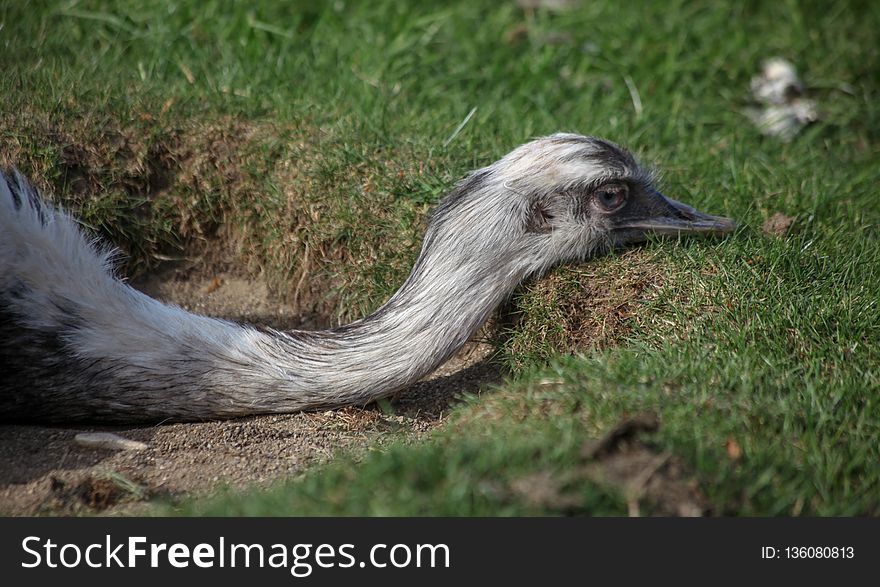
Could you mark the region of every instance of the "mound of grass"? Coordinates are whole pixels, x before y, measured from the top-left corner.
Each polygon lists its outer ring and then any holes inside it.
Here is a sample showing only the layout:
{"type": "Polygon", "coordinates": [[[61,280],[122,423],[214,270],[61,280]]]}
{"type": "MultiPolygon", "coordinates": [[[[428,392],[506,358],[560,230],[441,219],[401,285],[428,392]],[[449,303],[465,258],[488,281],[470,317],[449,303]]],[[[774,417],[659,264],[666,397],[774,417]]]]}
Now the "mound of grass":
{"type": "Polygon", "coordinates": [[[583,456],[584,446],[635,413],[656,414],[657,430],[643,432],[617,452],[657,456],[657,476],[696,490],[702,512],[730,514],[878,514],[880,329],[878,116],[880,8],[874,3],[672,3],[583,2],[569,12],[522,11],[512,2],[421,3],[417,2],[261,2],[248,7],[224,0],[131,3],[97,0],[60,4],[36,2],[2,4],[0,155],[4,162],[18,165],[129,254],[128,272],[142,271],[171,256],[216,250],[266,274],[282,293],[346,320],[379,305],[402,280],[416,252],[427,212],[457,178],[536,135],[570,130],[604,136],[629,146],[665,172],[662,191],[707,211],[736,217],[743,227],[727,241],[659,242],[578,268],[561,268],[515,295],[498,355],[512,370],[508,384],[462,405],[446,429],[425,445],[398,447],[325,468],[267,494],[227,496],[180,512],[256,513],[492,514],[670,512],[669,501],[644,482],[639,491],[583,456]],[[795,61],[822,117],[788,145],[761,136],[744,115],[750,79],[763,59],[779,55],[795,61]],[[795,219],[789,233],[765,235],[759,227],[777,212],[795,219]]]}

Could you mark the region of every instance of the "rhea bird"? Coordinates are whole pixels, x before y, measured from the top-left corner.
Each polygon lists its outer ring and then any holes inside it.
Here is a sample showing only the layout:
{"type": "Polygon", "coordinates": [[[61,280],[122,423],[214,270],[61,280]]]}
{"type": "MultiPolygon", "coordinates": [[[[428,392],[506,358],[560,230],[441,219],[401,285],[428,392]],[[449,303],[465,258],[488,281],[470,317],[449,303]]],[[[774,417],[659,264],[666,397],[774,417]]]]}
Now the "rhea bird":
{"type": "Polygon", "coordinates": [[[647,239],[648,235],[723,234],[735,229],[732,219],[706,214],[662,195],[654,186],[654,176],[625,149],[601,139],[573,134],[557,134],[527,142],[492,164],[469,174],[444,197],[431,215],[416,263],[400,289],[375,313],[349,324],[321,331],[280,331],[256,328],[196,314],[159,302],[132,288],[113,274],[113,251],[87,234],[71,216],[46,202],[18,171],[0,174],[0,421],[141,423],[164,421],[195,421],[366,404],[406,388],[450,358],[524,279],[542,274],[556,264],[581,262],[600,253],[647,239]]]}

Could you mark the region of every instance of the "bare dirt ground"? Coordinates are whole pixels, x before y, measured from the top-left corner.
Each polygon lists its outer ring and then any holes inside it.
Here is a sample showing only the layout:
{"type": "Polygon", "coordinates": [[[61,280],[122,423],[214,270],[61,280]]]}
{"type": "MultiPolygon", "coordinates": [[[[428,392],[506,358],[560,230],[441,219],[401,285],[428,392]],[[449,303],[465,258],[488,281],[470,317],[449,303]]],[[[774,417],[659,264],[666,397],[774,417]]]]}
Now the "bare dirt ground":
{"type": "MultiPolygon", "coordinates": [[[[242,487],[263,485],[302,474],[308,467],[328,461],[341,451],[362,452],[399,438],[417,440],[439,425],[461,392],[475,393],[501,377],[497,368],[489,362],[490,345],[475,342],[429,377],[393,398],[391,411],[372,406],[323,412],[257,417],[218,422],[171,424],[143,427],[53,427],[22,425],[0,425],[0,515],[126,514],[139,512],[148,498],[175,498],[204,495],[223,486],[242,487]],[[115,450],[88,448],[74,441],[77,433],[105,431],[147,444],[144,450],[115,450]]],[[[177,268],[134,283],[150,295],[200,313],[278,328],[318,328],[328,325],[320,316],[302,316],[273,299],[262,281],[231,273],[209,273],[177,268]]]]}

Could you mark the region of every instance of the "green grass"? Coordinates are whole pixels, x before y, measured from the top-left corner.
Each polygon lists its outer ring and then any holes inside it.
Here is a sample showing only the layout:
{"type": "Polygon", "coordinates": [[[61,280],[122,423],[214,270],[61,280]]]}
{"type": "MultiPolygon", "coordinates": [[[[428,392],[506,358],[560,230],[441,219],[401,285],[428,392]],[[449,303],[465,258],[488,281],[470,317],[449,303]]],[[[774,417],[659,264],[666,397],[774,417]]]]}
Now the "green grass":
{"type": "Polygon", "coordinates": [[[511,382],[460,407],[448,425],[424,445],[392,447],[355,462],[343,460],[265,494],[220,496],[204,505],[183,505],[183,513],[507,514],[538,513],[626,513],[626,501],[617,491],[575,474],[580,446],[631,413],[657,412],[662,425],[647,441],[682,460],[717,514],[880,514],[880,240],[878,236],[880,168],[880,6],[870,2],[624,3],[594,0],[570,12],[523,14],[513,2],[267,2],[248,7],[232,2],[11,2],[1,4],[0,155],[26,169],[131,255],[130,272],[153,266],[159,257],[217,242],[238,242],[242,261],[262,267],[280,289],[293,296],[301,278],[332,288],[322,301],[341,321],[375,307],[402,281],[416,252],[426,213],[458,177],[536,135],[565,130],[600,135],[629,146],[664,172],[663,191],[704,210],[736,217],[743,227],[727,241],[654,242],[637,252],[555,272],[549,280],[524,287],[512,304],[522,317],[499,345],[499,355],[511,368],[511,382]],[[820,106],[821,119],[788,145],[761,136],[744,117],[749,81],[763,59],[778,55],[794,60],[820,106]],[[518,478],[545,472],[567,499],[535,503],[508,489],[518,478]],[[782,238],[763,235],[760,224],[776,211],[797,218],[792,234],[782,238]],[[594,301],[604,291],[623,292],[624,313],[594,301]],[[636,112],[626,79],[637,89],[643,110],[636,112]],[[731,441],[743,454],[731,459],[731,441]]]}

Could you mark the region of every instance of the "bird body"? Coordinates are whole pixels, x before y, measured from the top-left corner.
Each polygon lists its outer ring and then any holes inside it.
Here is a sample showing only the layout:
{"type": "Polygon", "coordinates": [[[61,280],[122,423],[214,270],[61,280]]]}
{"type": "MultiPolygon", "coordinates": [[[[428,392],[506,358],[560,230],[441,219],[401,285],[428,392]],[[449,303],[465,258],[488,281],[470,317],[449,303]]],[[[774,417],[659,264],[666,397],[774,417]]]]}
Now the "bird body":
{"type": "Polygon", "coordinates": [[[652,179],[625,150],[601,139],[561,133],[524,144],[495,163],[468,175],[443,199],[431,217],[417,261],[403,285],[382,307],[363,319],[328,330],[279,332],[198,315],[155,301],[114,276],[111,250],[91,238],[70,215],[49,205],[19,173],[0,174],[0,362],[0,420],[132,422],[189,421],[366,404],[410,385],[451,357],[521,282],[559,263],[582,261],[597,253],[644,239],[647,233],[730,232],[734,224],[726,218],[705,215],[661,195],[653,188],[652,179]]]}

